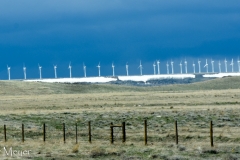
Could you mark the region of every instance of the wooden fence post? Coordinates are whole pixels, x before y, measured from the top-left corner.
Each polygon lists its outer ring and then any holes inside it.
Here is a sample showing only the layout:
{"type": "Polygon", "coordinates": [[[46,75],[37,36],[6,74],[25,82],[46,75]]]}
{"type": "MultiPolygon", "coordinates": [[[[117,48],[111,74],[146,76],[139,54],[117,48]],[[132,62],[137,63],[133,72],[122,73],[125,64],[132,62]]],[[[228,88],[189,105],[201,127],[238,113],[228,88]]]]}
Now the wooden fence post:
{"type": "Polygon", "coordinates": [[[213,147],[214,146],[213,141],[213,129],[212,124],[213,126],[212,121],[210,121],[210,137],[211,147],[213,147]]]}
{"type": "Polygon", "coordinates": [[[144,137],[145,145],[147,145],[147,120],[145,120],[144,123],[144,137]]]}
{"type": "Polygon", "coordinates": [[[63,123],[63,139],[64,143],[66,143],[65,130],[65,123],[63,123]]]}
{"type": "Polygon", "coordinates": [[[113,123],[111,121],[110,126],[110,141],[112,145],[114,143],[113,130],[113,123]]]}
{"type": "Polygon", "coordinates": [[[92,143],[91,138],[91,121],[89,121],[88,124],[89,137],[89,143],[92,143]]]}
{"type": "Polygon", "coordinates": [[[24,124],[22,124],[22,142],[24,142],[24,124]]]}
{"type": "Polygon", "coordinates": [[[78,142],[78,137],[77,134],[78,136],[77,124],[76,122],[76,145],[78,142]]]}
{"type": "Polygon", "coordinates": [[[175,133],[176,141],[176,145],[178,145],[178,128],[177,119],[175,122],[175,133]]]}
{"type": "Polygon", "coordinates": [[[44,127],[46,127],[44,122],[43,127],[43,140],[45,143],[46,137],[46,128],[44,127]]]}
{"type": "Polygon", "coordinates": [[[122,142],[125,143],[126,141],[126,135],[125,126],[125,122],[122,122],[122,142]]]}
{"type": "Polygon", "coordinates": [[[4,135],[5,143],[7,141],[6,134],[6,125],[4,123],[4,135]]]}

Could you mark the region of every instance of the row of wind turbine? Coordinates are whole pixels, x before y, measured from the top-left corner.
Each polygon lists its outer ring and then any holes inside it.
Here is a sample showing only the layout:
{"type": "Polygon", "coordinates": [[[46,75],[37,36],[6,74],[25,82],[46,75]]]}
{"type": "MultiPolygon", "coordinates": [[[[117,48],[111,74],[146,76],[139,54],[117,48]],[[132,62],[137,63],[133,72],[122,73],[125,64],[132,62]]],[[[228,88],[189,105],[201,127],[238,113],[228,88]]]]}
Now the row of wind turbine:
{"type": "MultiPolygon", "coordinates": [[[[157,68],[157,74],[160,74],[160,61],[158,60],[153,62],[153,74],[156,75],[156,66],[157,68]]],[[[171,65],[171,74],[175,74],[174,73],[174,63],[171,59],[170,65],[169,64],[168,60],[166,64],[167,74],[170,74],[169,71],[169,66],[171,65]]],[[[70,61],[68,68],[69,70],[69,77],[72,78],[72,66],[70,61]]],[[[39,73],[39,78],[42,79],[42,67],[39,63],[38,65],[39,73]]],[[[210,73],[209,72],[208,60],[206,58],[206,62],[204,66],[202,67],[206,68],[206,73],[210,73]]],[[[24,79],[27,79],[27,75],[26,71],[27,69],[24,63],[23,67],[24,79]]],[[[188,71],[187,61],[185,58],[184,62],[185,72],[187,75],[188,71]]],[[[138,68],[140,69],[140,75],[143,75],[143,68],[141,60],[138,68]]],[[[98,68],[98,75],[100,78],[101,74],[101,70],[100,61],[99,63],[96,67],[98,68]]],[[[227,61],[225,58],[224,63],[225,71],[226,73],[228,72],[228,68],[227,61]]],[[[56,79],[57,77],[57,65],[53,65],[54,71],[54,75],[56,79]]],[[[231,71],[234,72],[234,60],[232,59],[230,64],[229,64],[231,67],[231,71]]],[[[8,74],[8,78],[10,81],[11,77],[10,72],[11,69],[12,68],[7,65],[8,74]]],[[[198,73],[201,73],[201,62],[198,58],[198,73]]],[[[180,74],[183,74],[183,65],[181,60],[179,64],[180,68],[180,74]]],[[[214,67],[214,60],[211,59],[211,63],[212,73],[214,73],[215,72],[214,67]]],[[[85,77],[87,77],[86,69],[86,65],[83,63],[84,78],[85,77]]],[[[218,70],[220,74],[222,71],[221,65],[221,61],[219,61],[218,64],[218,70]]],[[[115,76],[115,66],[113,62],[112,65],[112,76],[115,76]]],[[[129,66],[127,62],[126,65],[126,75],[129,76],[129,66]]],[[[240,72],[240,62],[239,57],[237,61],[238,67],[238,72],[240,72]]],[[[194,60],[192,65],[193,67],[193,73],[196,73],[196,70],[194,60]]]]}

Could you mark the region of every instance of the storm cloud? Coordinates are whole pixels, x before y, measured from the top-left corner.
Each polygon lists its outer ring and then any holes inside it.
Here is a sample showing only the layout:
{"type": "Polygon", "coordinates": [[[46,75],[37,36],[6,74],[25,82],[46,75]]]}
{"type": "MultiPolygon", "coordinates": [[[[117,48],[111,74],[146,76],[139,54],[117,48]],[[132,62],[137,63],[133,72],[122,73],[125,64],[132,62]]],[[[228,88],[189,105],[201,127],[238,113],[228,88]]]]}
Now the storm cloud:
{"type": "Polygon", "coordinates": [[[152,63],[157,59],[161,60],[164,69],[166,61],[174,60],[177,68],[177,63],[185,58],[191,60],[210,58],[217,60],[223,60],[224,58],[237,60],[240,52],[240,4],[238,0],[228,1],[196,1],[186,0],[180,1],[176,0],[170,1],[140,1],[136,0],[130,1],[124,1],[116,0],[108,1],[104,0],[100,1],[95,0],[91,1],[65,1],[61,0],[45,1],[32,1],[28,0],[18,1],[9,0],[0,2],[0,79],[7,79],[7,65],[11,66],[12,78],[23,78],[22,66],[24,62],[27,68],[29,78],[38,78],[38,63],[43,66],[43,77],[53,77],[53,64],[58,64],[58,75],[61,77],[68,77],[68,65],[71,60],[73,67],[73,76],[78,77],[83,75],[82,65],[85,63],[87,67],[87,72],[89,76],[97,76],[97,66],[100,61],[103,75],[111,75],[111,63],[114,62],[116,69],[116,75],[125,74],[125,64],[128,62],[131,74],[139,74],[138,67],[140,59],[142,61],[144,69],[144,74],[152,74],[152,63]]]}

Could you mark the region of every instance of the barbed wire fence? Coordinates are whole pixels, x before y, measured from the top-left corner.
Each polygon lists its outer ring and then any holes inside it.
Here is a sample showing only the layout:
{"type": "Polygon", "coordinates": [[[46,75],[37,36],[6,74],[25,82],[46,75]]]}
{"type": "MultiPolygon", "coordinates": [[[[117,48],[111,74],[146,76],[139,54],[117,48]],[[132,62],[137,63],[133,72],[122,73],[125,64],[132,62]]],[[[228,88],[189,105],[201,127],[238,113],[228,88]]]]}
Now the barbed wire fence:
{"type": "Polygon", "coordinates": [[[120,124],[119,125],[119,120],[114,122],[105,123],[101,123],[101,121],[89,121],[66,123],[55,122],[54,125],[46,123],[34,126],[26,124],[19,124],[9,125],[4,124],[0,129],[0,141],[4,143],[9,140],[16,141],[22,141],[22,142],[34,140],[47,142],[56,141],[61,141],[64,143],[67,141],[75,141],[75,143],[91,142],[107,142],[111,143],[120,142],[132,142],[130,143],[141,142],[146,145],[158,142],[169,143],[186,143],[191,140],[194,140],[209,143],[209,145],[213,147],[215,142],[220,143],[224,143],[240,141],[239,132],[239,126],[238,122],[234,122],[235,125],[221,124],[214,123],[214,121],[194,123],[183,121],[177,121],[165,123],[156,123],[152,124],[151,120],[146,119],[140,123],[130,121],[126,121],[120,124]]]}

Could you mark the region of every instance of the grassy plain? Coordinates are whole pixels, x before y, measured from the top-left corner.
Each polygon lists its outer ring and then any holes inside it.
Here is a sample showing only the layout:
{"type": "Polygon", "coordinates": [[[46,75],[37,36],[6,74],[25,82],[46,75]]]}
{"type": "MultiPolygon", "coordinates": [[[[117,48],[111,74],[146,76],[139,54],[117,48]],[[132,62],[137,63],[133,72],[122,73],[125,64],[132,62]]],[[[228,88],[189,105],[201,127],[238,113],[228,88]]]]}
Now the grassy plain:
{"type": "Polygon", "coordinates": [[[21,157],[17,156],[12,157],[12,159],[22,159],[26,158],[37,159],[150,159],[239,159],[240,155],[240,103],[240,77],[229,77],[191,84],[148,87],[139,87],[119,85],[101,84],[56,84],[30,82],[8,81],[0,81],[0,151],[0,159],[11,158],[6,156],[3,151],[3,147],[12,147],[17,150],[32,150],[30,156],[21,157]],[[119,124],[124,121],[126,122],[127,143],[121,144],[121,129],[115,128],[115,142],[112,146],[110,143],[110,123],[119,124]],[[214,147],[210,147],[209,128],[209,122],[213,120],[214,134],[214,147]],[[144,129],[143,123],[146,118],[148,121],[148,145],[144,146],[144,129]],[[179,144],[175,146],[174,125],[176,119],[179,125],[179,144]],[[88,144],[88,121],[92,121],[92,143],[88,144]],[[47,130],[46,142],[44,143],[42,139],[42,124],[46,122],[47,130]],[[22,122],[25,126],[25,143],[21,142],[21,126],[22,122]],[[66,123],[66,143],[63,143],[62,128],[62,123],[66,123]],[[78,144],[75,144],[75,123],[78,123],[78,144]],[[5,123],[7,127],[7,142],[4,142],[3,129],[5,123]]]}

